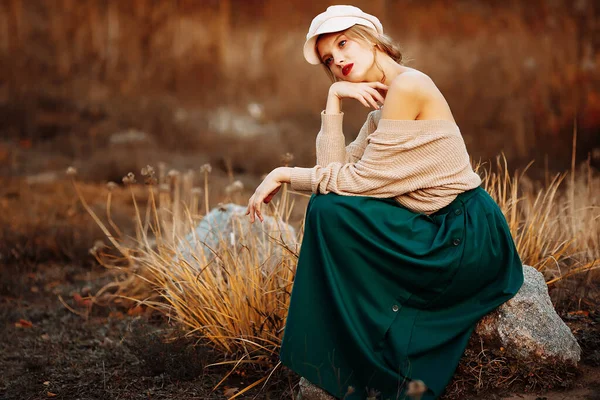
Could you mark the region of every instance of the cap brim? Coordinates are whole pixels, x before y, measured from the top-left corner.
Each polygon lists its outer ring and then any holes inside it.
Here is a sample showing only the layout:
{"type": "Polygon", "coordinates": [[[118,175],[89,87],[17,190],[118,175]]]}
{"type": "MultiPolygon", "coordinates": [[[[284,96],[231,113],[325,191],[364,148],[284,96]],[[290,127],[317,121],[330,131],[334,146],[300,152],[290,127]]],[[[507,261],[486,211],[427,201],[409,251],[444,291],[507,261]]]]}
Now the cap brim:
{"type": "Polygon", "coordinates": [[[355,17],[335,17],[337,18],[332,18],[326,21],[320,26],[318,28],[312,36],[307,39],[304,45],[303,51],[305,59],[311,64],[316,65],[321,64],[322,62],[315,47],[316,42],[319,35],[327,33],[338,32],[345,30],[356,24],[363,25],[374,29],[376,27],[363,19],[355,17]]]}

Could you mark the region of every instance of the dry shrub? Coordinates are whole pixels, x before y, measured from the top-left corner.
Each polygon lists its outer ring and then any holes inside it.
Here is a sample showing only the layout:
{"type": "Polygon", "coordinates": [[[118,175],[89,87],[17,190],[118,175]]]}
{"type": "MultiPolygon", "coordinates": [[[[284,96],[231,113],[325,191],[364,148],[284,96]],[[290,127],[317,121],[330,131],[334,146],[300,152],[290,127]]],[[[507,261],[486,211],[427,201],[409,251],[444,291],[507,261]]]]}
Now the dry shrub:
{"type": "Polygon", "coordinates": [[[600,267],[600,176],[593,170],[588,162],[577,171],[573,169],[570,174],[566,173],[558,174],[551,178],[547,177],[545,183],[533,182],[525,175],[527,168],[522,172],[517,171],[511,176],[504,157],[498,157],[495,172],[491,168],[485,169],[483,186],[500,206],[506,218],[519,253],[524,263],[534,267],[545,274],[548,284],[555,283],[568,276],[600,267]],[[560,186],[568,178],[565,189],[560,186]]]}
{"type": "MultiPolygon", "coordinates": [[[[189,249],[181,239],[196,226],[210,208],[205,193],[211,189],[208,183],[209,168],[204,165],[200,175],[202,187],[195,187],[194,174],[166,173],[166,166],[161,166],[157,179],[152,170],[145,169],[148,195],[145,209],[137,207],[135,185],[130,185],[137,227],[136,240],[128,244],[116,239],[113,233],[117,227],[95,218],[122,257],[120,266],[99,252],[96,257],[104,265],[118,270],[122,279],[103,292],[119,298],[142,302],[181,324],[191,336],[208,342],[223,355],[223,361],[209,366],[232,365],[232,369],[217,386],[235,370],[246,364],[270,368],[270,373],[246,388],[250,389],[267,380],[280,364],[277,357],[296,266],[297,250],[286,247],[281,238],[250,234],[234,239],[243,245],[243,251],[233,251],[225,237],[211,255],[189,249]],[[259,251],[265,248],[271,253],[277,246],[285,246],[284,254],[261,264],[258,260],[259,251]],[[190,251],[194,257],[185,259],[182,255],[184,251],[190,251]]],[[[561,173],[544,184],[530,182],[523,172],[509,173],[505,159],[498,158],[497,168],[485,170],[484,185],[503,210],[523,261],[545,273],[551,284],[574,273],[593,269],[600,257],[598,203],[600,177],[588,167],[586,174],[574,171],[565,191],[560,188],[566,175],[561,173]]],[[[288,221],[297,199],[284,186],[281,195],[264,210],[263,214],[288,221]]],[[[226,190],[229,194],[225,201],[245,202],[246,198],[226,190]]],[[[512,379],[505,379],[497,385],[507,387],[512,379]]],[[[296,241],[301,244],[303,226],[296,241]]],[[[485,373],[494,374],[491,369],[485,373]]]]}
{"type": "MultiPolygon", "coordinates": [[[[139,300],[174,319],[189,331],[189,335],[207,340],[221,353],[236,357],[235,367],[244,361],[272,368],[278,351],[296,264],[297,248],[287,248],[280,258],[272,257],[263,263],[259,263],[259,253],[270,254],[276,246],[286,246],[280,238],[261,235],[246,235],[234,239],[243,246],[240,251],[233,251],[228,246],[229,238],[222,238],[219,247],[213,250],[216,257],[181,246],[183,237],[194,228],[210,208],[208,177],[212,168],[207,164],[200,169],[202,186],[196,186],[193,170],[182,174],[177,171],[166,172],[166,167],[161,165],[156,178],[153,168],[144,168],[145,180],[149,184],[146,208],[138,207],[133,189],[135,177],[131,174],[123,179],[132,189],[132,196],[137,224],[135,244],[119,239],[118,228],[109,218],[104,223],[92,209],[88,209],[121,257],[117,259],[99,251],[95,253],[100,262],[120,274],[120,281],[106,287],[96,294],[99,304],[105,295],[139,300]],[[192,253],[191,259],[183,256],[185,252],[192,253]]],[[[280,199],[269,210],[279,220],[289,221],[294,204],[284,186],[280,199]]],[[[230,200],[240,201],[239,190],[226,189],[230,200]]],[[[84,197],[79,193],[84,207],[88,207],[84,197]]]]}

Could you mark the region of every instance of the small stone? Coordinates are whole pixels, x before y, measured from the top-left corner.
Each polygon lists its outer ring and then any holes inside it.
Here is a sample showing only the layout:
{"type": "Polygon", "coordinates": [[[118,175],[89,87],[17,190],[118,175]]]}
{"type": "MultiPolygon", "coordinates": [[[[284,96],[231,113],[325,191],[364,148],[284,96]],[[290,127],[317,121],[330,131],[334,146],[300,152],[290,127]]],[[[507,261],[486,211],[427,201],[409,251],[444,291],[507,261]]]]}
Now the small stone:
{"type": "Polygon", "coordinates": [[[313,384],[307,380],[303,376],[300,380],[299,385],[300,389],[298,398],[304,400],[334,400],[337,399],[324,390],[313,384]]]}

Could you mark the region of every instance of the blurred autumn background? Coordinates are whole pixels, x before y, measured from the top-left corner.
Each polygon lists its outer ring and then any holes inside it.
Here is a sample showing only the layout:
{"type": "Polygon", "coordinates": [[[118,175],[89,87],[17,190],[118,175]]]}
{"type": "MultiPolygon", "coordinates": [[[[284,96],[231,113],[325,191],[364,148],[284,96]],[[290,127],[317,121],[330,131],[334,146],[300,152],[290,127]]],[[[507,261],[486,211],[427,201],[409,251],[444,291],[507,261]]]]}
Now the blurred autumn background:
{"type": "MultiPolygon", "coordinates": [[[[55,319],[75,327],[84,309],[86,321],[95,316],[109,334],[98,339],[98,328],[86,324],[80,339],[113,355],[120,351],[111,346],[129,330],[120,322],[106,322],[106,311],[90,311],[86,296],[111,280],[88,251],[104,234],[83,206],[64,173],[68,166],[77,168],[80,193],[98,214],[106,214],[107,181],[119,183],[112,196],[112,221],[125,234],[135,232],[134,201],[122,183],[122,176],[162,162],[170,169],[198,171],[202,165],[211,164],[211,191],[204,194],[211,205],[233,200],[227,185],[239,178],[245,190],[234,199],[244,205],[263,175],[281,164],[283,154],[290,165],[313,166],[315,157],[314,140],[330,82],[321,68],[305,63],[301,50],[311,18],[337,2],[290,0],[0,0],[0,244],[2,320],[24,332],[55,319]]],[[[528,179],[548,185],[553,175],[567,171],[587,179],[587,196],[597,199],[598,184],[591,185],[600,165],[600,6],[592,0],[356,0],[351,3],[379,17],[385,29],[402,47],[407,65],[429,74],[447,99],[473,159],[492,166],[500,153],[506,157],[509,175],[528,166],[528,179]]],[[[106,387],[106,358],[85,356],[52,340],[48,332],[63,329],[56,326],[24,336],[17,346],[8,347],[13,331],[5,330],[5,359],[13,372],[0,378],[0,395],[18,399],[19,393],[79,395],[89,389],[74,384],[73,362],[99,380],[94,385],[100,399],[123,394],[118,383],[106,387]],[[40,355],[24,350],[50,341],[53,351],[62,352],[50,373],[40,355]]],[[[144,368],[144,357],[162,362],[158,375],[178,364],[148,350],[163,346],[151,341],[130,345],[139,358],[112,361],[133,373],[144,368]]],[[[369,110],[346,99],[344,128],[348,142],[353,140],[369,110]]],[[[120,307],[110,303],[110,317],[137,318],[144,308],[120,307]]],[[[131,386],[146,396],[150,386],[159,399],[158,383],[140,380],[131,386]]],[[[301,224],[306,198],[300,198],[289,219],[296,226],[301,224]]],[[[166,394],[185,399],[190,387],[178,386],[166,394]]],[[[138,187],[131,189],[143,203],[149,195],[138,187]]],[[[183,351],[167,350],[180,358],[190,354],[185,346],[183,351]]],[[[597,247],[600,241],[597,232],[587,232],[597,247]]],[[[199,372],[184,370],[178,378],[199,372]]],[[[599,213],[596,208],[588,214],[594,219],[599,213]]]]}
{"type": "MultiPolygon", "coordinates": [[[[86,178],[97,180],[116,179],[128,171],[159,160],[174,161],[170,153],[191,157],[186,166],[199,166],[206,160],[217,162],[230,158],[237,171],[261,174],[278,165],[281,153],[292,152],[297,165],[310,166],[314,161],[313,144],[329,83],[322,69],[305,63],[300,50],[311,18],[326,8],[327,2],[248,0],[109,1],[77,0],[33,1],[1,0],[0,5],[0,125],[2,173],[15,176],[63,170],[68,165],[77,164],[86,178]],[[123,143],[139,141],[133,152],[123,143]]],[[[563,170],[570,166],[573,129],[577,125],[577,160],[585,160],[591,151],[596,167],[600,161],[600,95],[598,10],[591,1],[534,0],[530,1],[416,1],[372,0],[353,3],[380,17],[387,32],[402,45],[408,65],[429,74],[448,100],[474,160],[495,158],[502,151],[513,168],[535,160],[536,167],[563,170]]],[[[350,141],[368,112],[361,105],[345,101],[346,129],[350,141]]]]}

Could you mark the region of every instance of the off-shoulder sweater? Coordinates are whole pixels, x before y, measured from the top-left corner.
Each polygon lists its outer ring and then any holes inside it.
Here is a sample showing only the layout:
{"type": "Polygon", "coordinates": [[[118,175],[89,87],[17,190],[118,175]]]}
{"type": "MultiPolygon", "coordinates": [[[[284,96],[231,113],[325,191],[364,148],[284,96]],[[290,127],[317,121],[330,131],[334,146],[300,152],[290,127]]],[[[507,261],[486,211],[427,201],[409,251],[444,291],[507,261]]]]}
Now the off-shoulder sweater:
{"type": "Polygon", "coordinates": [[[431,214],[451,203],[459,193],[478,187],[482,182],[480,176],[473,171],[463,138],[457,124],[448,120],[403,120],[381,119],[381,110],[370,112],[355,141],[345,147],[345,137],[342,130],[343,114],[331,114],[321,113],[321,128],[316,139],[316,165],[311,168],[294,167],[291,171],[291,190],[325,194],[330,192],[350,196],[368,196],[380,198],[394,198],[398,203],[415,212],[431,214]]]}

